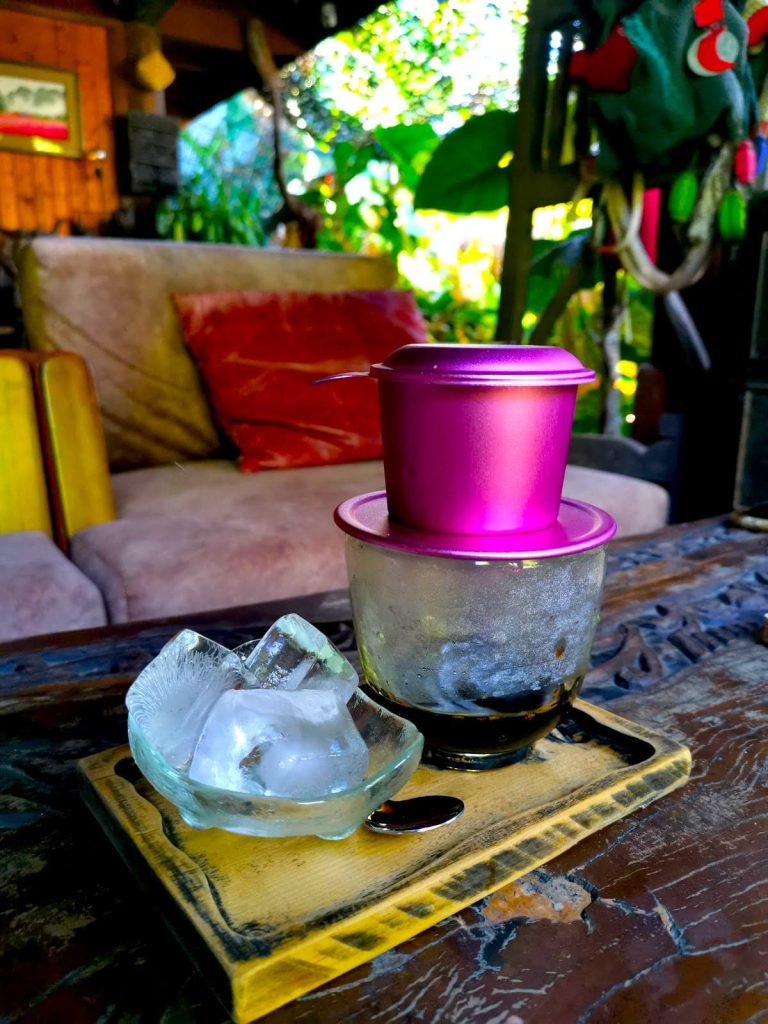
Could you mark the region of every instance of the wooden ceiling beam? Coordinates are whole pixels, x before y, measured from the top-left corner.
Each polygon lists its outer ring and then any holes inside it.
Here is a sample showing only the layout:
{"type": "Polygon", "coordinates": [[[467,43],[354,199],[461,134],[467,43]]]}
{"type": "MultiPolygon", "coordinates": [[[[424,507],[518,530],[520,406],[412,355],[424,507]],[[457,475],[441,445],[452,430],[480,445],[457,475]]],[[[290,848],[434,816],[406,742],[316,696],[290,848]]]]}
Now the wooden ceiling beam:
{"type": "Polygon", "coordinates": [[[129,39],[131,24],[109,15],[108,4],[102,5],[96,0],[0,0],[2,6],[29,14],[101,25],[109,30],[110,59],[115,113],[123,113],[128,109],[162,112],[165,101],[168,113],[186,121],[249,85],[258,85],[258,75],[249,60],[245,43],[245,26],[254,16],[261,20],[268,45],[278,67],[295,59],[325,36],[357,22],[377,6],[377,0],[335,0],[336,25],[327,25],[328,11],[323,12],[321,0],[294,0],[289,4],[282,0],[177,0],[157,24],[162,51],[177,72],[177,78],[164,95],[142,91],[133,83],[127,70],[134,57],[129,39]]]}

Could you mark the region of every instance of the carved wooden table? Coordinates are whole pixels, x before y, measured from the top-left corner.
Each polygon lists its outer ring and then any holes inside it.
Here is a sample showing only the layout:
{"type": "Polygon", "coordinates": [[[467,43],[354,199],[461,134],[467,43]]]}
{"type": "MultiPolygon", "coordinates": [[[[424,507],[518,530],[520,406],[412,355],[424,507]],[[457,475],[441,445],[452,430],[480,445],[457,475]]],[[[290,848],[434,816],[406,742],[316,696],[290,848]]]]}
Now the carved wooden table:
{"type": "MultiPolygon", "coordinates": [[[[567,854],[345,977],[264,1018],[270,1024],[437,1022],[461,1024],[533,1024],[555,1022],[726,1024],[768,1020],[768,651],[754,640],[768,606],[768,537],[706,522],[612,545],[601,623],[583,696],[680,738],[692,748],[695,769],[688,786],[584,841],[567,854]]],[[[80,802],[74,783],[77,759],[125,740],[124,690],[133,676],[179,627],[171,621],[62,635],[0,647],[0,833],[3,897],[0,906],[0,1022],[219,1022],[225,1017],[188,961],[137,893],[130,876],[80,802]]],[[[354,646],[345,594],[332,595],[199,617],[188,623],[222,643],[240,643],[289,607],[313,619],[347,651],[354,646]]]]}

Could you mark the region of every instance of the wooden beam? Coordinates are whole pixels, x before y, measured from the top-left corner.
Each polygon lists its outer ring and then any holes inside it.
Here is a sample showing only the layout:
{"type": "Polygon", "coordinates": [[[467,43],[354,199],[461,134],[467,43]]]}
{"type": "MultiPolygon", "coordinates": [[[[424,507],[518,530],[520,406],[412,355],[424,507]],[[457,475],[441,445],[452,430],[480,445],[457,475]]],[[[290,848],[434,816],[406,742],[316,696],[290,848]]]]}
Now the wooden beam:
{"type": "Polygon", "coordinates": [[[103,8],[94,0],[44,0],[44,2],[34,2],[34,0],[3,0],[2,5],[3,9],[40,17],[54,17],[58,20],[88,23],[107,27],[124,23],[105,14],[103,8]]]}
{"type": "MultiPolygon", "coordinates": [[[[233,0],[217,3],[212,0],[177,0],[157,26],[162,36],[240,52],[244,47],[244,25],[253,15],[253,9],[250,5],[233,0]]],[[[125,26],[125,22],[105,14],[104,10],[96,0],[2,0],[2,8],[39,16],[51,16],[60,19],[98,24],[106,27],[125,26]]],[[[287,33],[271,24],[267,15],[265,25],[265,34],[273,55],[281,60],[291,59],[301,54],[305,48],[287,33]]]]}
{"type": "Polygon", "coordinates": [[[526,31],[520,82],[520,99],[517,117],[517,135],[514,158],[510,165],[509,214],[501,276],[501,292],[496,337],[500,341],[517,342],[521,340],[521,322],[527,298],[527,283],[532,251],[531,230],[531,212],[535,204],[531,195],[531,181],[541,149],[544,112],[546,108],[546,69],[549,57],[549,29],[542,25],[539,17],[541,4],[530,4],[528,25],[526,31]]]}
{"type": "MultiPolygon", "coordinates": [[[[571,1],[532,0],[529,9],[520,80],[520,99],[517,117],[517,138],[514,157],[509,169],[509,216],[501,276],[501,291],[496,336],[499,341],[520,341],[522,337],[521,321],[525,312],[532,250],[531,217],[534,208],[565,201],[572,195],[578,180],[577,167],[543,167],[543,161],[551,33],[565,22],[574,20],[579,15],[571,1]]],[[[566,99],[565,91],[561,86],[559,99],[562,104],[566,99]]],[[[552,149],[553,139],[550,131],[549,144],[552,149]]]]}
{"type": "Polygon", "coordinates": [[[194,43],[203,43],[212,47],[242,51],[244,47],[243,24],[253,14],[243,5],[226,3],[218,4],[207,3],[203,0],[178,0],[157,25],[162,36],[194,43]]]}

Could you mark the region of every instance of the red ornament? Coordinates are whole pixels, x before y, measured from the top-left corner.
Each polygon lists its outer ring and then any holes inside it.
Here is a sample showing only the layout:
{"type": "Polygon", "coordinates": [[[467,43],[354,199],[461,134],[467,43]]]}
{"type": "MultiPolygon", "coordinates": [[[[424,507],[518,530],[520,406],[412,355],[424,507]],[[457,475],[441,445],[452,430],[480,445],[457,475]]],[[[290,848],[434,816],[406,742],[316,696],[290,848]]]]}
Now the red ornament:
{"type": "Polygon", "coordinates": [[[724,13],[722,0],[699,0],[694,6],[693,12],[695,25],[700,28],[724,21],[724,13]]]}
{"type": "Polygon", "coordinates": [[[751,140],[744,140],[737,146],[734,157],[734,173],[737,181],[746,184],[753,184],[757,175],[757,156],[755,148],[751,140]]]}
{"type": "Polygon", "coordinates": [[[643,244],[650,259],[653,263],[657,263],[659,226],[661,206],[661,188],[652,188],[645,191],[643,199],[643,211],[639,234],[640,239],[643,244]]]}
{"type": "Polygon", "coordinates": [[[603,44],[594,51],[577,51],[572,55],[569,67],[569,75],[571,79],[585,82],[594,91],[623,92],[628,90],[633,69],[637,60],[637,52],[622,26],[618,25],[612,31],[603,44]]]}
{"type": "Polygon", "coordinates": [[[739,45],[736,36],[725,27],[721,25],[704,33],[694,40],[688,51],[687,57],[688,65],[693,72],[704,77],[708,77],[720,74],[733,68],[738,57],[739,45]]]}

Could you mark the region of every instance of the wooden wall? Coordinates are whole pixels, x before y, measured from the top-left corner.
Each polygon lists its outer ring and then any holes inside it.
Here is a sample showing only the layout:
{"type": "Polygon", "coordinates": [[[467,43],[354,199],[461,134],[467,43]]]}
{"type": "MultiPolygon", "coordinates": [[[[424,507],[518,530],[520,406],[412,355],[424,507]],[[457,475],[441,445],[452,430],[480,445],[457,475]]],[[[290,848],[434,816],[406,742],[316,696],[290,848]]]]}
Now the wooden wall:
{"type": "Polygon", "coordinates": [[[35,16],[10,10],[0,10],[0,59],[32,63],[74,71],[78,74],[84,151],[105,150],[108,158],[102,161],[17,153],[0,148],[0,229],[51,231],[58,220],[79,222],[92,230],[108,218],[119,204],[115,176],[110,79],[106,28],[102,26],[35,16]]]}

